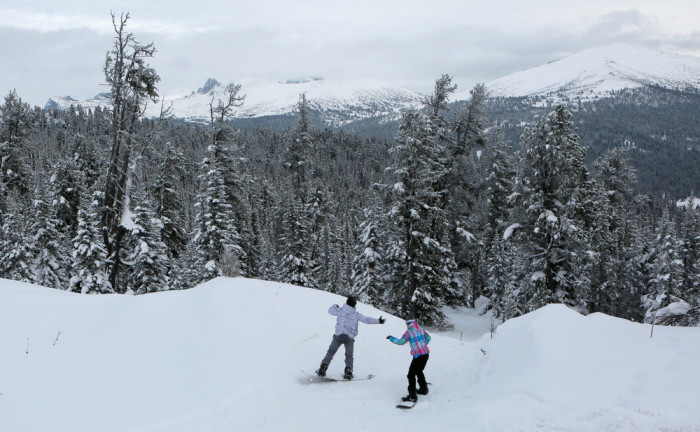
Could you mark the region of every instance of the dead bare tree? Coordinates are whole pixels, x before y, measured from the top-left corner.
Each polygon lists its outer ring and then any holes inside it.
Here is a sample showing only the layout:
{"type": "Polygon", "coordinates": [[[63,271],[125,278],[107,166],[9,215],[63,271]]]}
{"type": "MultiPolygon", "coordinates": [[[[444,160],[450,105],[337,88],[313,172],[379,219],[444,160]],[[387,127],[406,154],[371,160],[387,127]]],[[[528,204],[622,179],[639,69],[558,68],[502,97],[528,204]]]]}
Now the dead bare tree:
{"type": "Polygon", "coordinates": [[[135,141],[134,131],[138,119],[144,112],[148,100],[156,101],[158,96],[156,84],[160,79],[155,70],[146,63],[146,59],[152,57],[156,51],[153,44],[143,44],[135,39],[134,35],[125,29],[130,16],[122,13],[119,19],[112,13],[112,21],[115,33],[113,47],[107,54],[104,70],[107,83],[110,87],[112,100],[111,153],[102,199],[101,214],[101,223],[103,239],[109,256],[107,271],[112,290],[119,293],[126,291],[125,287],[120,286],[118,276],[121,264],[120,252],[125,230],[121,223],[127,201],[127,187],[131,154],[135,141]]]}

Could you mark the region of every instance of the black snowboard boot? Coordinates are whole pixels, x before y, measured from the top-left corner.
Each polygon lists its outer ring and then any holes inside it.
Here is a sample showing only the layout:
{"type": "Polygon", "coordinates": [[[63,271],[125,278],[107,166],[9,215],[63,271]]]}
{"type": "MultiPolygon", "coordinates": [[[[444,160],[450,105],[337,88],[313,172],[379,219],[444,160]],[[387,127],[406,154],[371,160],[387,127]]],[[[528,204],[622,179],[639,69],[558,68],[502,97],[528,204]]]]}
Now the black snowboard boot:
{"type": "Polygon", "coordinates": [[[407,402],[417,402],[417,396],[415,395],[408,395],[404,397],[402,397],[402,401],[407,402]]]}
{"type": "Polygon", "coordinates": [[[320,368],[316,371],[316,374],[321,377],[325,377],[328,366],[327,364],[321,364],[320,368]]]}
{"type": "Polygon", "coordinates": [[[344,371],[344,379],[349,380],[351,380],[353,377],[352,370],[348,367],[346,367],[344,371]]]}
{"type": "Polygon", "coordinates": [[[429,391],[427,386],[423,388],[420,388],[417,390],[417,394],[422,395],[426,395],[430,392],[429,391]]]}

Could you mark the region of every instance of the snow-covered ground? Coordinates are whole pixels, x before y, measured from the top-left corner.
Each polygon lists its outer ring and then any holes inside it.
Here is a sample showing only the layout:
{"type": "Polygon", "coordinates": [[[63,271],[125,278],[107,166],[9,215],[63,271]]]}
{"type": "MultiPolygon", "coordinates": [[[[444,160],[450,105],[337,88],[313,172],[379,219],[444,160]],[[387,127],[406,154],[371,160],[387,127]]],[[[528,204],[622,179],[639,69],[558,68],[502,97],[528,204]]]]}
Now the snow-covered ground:
{"type": "MultiPolygon", "coordinates": [[[[599,314],[584,317],[560,305],[552,305],[499,326],[491,339],[489,315],[482,317],[469,310],[449,310],[455,316],[456,330],[432,333],[431,358],[425,371],[432,390],[413,410],[398,410],[393,407],[406,392],[406,373],[410,358],[407,347],[390,344],[384,337],[404,333],[403,320],[359,303],[358,310],[367,315],[389,317],[385,325],[361,325],[355,352],[355,375],[376,374],[374,380],[303,385],[301,370],[314,371],[326,351],[336,320],[325,312],[331,304],[344,302],[342,297],[309,289],[256,280],[219,278],[191,290],[136,296],[85,296],[2,280],[0,286],[0,432],[163,431],[386,431],[411,430],[465,431],[700,431],[700,342],[700,328],[656,327],[650,339],[650,325],[637,324],[599,314]]],[[[342,347],[329,370],[330,375],[339,375],[343,367],[342,347]]]]}

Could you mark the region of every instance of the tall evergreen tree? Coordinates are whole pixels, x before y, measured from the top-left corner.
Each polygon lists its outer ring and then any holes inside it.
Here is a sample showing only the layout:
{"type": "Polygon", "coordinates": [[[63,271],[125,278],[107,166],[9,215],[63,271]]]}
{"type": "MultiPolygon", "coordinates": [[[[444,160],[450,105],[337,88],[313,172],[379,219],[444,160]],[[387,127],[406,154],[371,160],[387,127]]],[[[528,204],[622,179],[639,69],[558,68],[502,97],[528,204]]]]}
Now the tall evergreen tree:
{"type": "Polygon", "coordinates": [[[138,294],[161,291],[169,289],[168,282],[168,257],[166,253],[166,245],[161,241],[160,234],[162,230],[162,224],[149,207],[147,200],[143,205],[138,205],[133,212],[133,218],[128,227],[130,234],[126,247],[128,254],[124,262],[129,268],[129,275],[127,281],[128,289],[138,294]]]}
{"type": "Polygon", "coordinates": [[[34,218],[29,230],[32,240],[30,247],[33,258],[32,262],[33,282],[39,285],[59,289],[66,289],[68,281],[67,266],[67,259],[68,254],[66,249],[61,241],[62,237],[59,233],[57,226],[59,222],[54,218],[52,209],[45,197],[47,193],[37,189],[35,193],[34,208],[34,218]]]}
{"type": "Polygon", "coordinates": [[[352,284],[351,293],[361,301],[378,306],[383,306],[385,302],[384,293],[386,286],[386,278],[387,270],[385,266],[386,255],[383,242],[386,234],[382,232],[381,210],[377,204],[365,208],[363,212],[364,218],[360,225],[360,235],[359,242],[355,247],[355,253],[353,261],[352,284]]]}
{"type": "Polygon", "coordinates": [[[526,271],[523,290],[529,311],[550,303],[560,303],[585,308],[587,293],[580,291],[582,276],[578,267],[579,257],[585,252],[584,221],[576,216],[581,204],[578,198],[583,195],[581,189],[583,180],[587,188],[591,185],[583,178],[585,153],[575,132],[571,114],[565,106],[559,105],[546,117],[539,118],[527,127],[522,139],[522,145],[525,151],[522,189],[524,215],[526,219],[522,222],[524,238],[524,251],[529,261],[526,271]]]}
{"type": "Polygon", "coordinates": [[[91,204],[84,209],[79,209],[76,235],[73,241],[72,264],[71,268],[70,291],[75,292],[89,294],[109,293],[114,291],[110,286],[106,271],[107,267],[107,252],[101,240],[98,216],[95,210],[95,206],[91,204]]]}
{"type": "Polygon", "coordinates": [[[392,280],[397,312],[401,314],[415,313],[424,323],[441,326],[447,324],[441,308],[449,291],[454,289],[453,273],[455,269],[454,256],[447,240],[449,228],[443,204],[446,191],[437,187],[444,186],[443,180],[446,172],[443,153],[444,149],[439,142],[441,132],[431,119],[415,111],[407,111],[403,115],[395,146],[391,151],[396,163],[391,169],[397,178],[394,188],[395,198],[391,214],[398,233],[390,252],[394,262],[392,280]]]}
{"type": "Polygon", "coordinates": [[[162,226],[161,237],[167,248],[167,252],[170,257],[177,259],[183,251],[188,240],[186,231],[182,224],[182,219],[180,215],[183,205],[182,197],[178,192],[177,187],[184,175],[184,154],[168,141],[165,145],[163,159],[153,188],[155,203],[155,215],[161,222],[162,226]]]}
{"type": "Polygon", "coordinates": [[[317,286],[313,271],[316,266],[312,260],[307,239],[310,231],[310,222],[306,215],[306,208],[297,196],[290,193],[284,206],[285,211],[282,218],[283,233],[279,239],[280,247],[280,272],[279,279],[283,282],[313,288],[317,286]]]}
{"type": "Polygon", "coordinates": [[[234,224],[235,220],[235,214],[229,198],[229,192],[226,182],[226,173],[230,167],[226,165],[231,162],[227,149],[220,146],[218,142],[213,142],[207,149],[207,153],[202,165],[200,180],[202,187],[202,191],[199,195],[196,222],[197,226],[194,238],[198,256],[197,265],[201,272],[202,280],[207,280],[224,274],[222,269],[229,264],[227,261],[243,258],[244,252],[240,245],[240,236],[234,224]]]}
{"type": "Polygon", "coordinates": [[[5,216],[2,226],[2,230],[0,238],[0,276],[3,278],[25,282],[32,283],[34,278],[32,266],[33,256],[30,247],[30,242],[25,233],[27,232],[27,223],[23,218],[13,211],[9,211],[5,216]]]}

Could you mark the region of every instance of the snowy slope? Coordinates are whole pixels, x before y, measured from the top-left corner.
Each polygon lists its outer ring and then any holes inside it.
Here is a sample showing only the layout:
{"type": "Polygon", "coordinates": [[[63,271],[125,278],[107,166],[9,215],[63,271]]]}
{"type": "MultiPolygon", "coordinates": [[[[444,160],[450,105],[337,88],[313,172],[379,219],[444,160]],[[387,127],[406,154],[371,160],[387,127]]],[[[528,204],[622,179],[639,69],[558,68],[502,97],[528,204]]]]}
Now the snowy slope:
{"type": "MultiPolygon", "coordinates": [[[[410,358],[407,347],[395,346],[384,339],[389,334],[399,336],[405,328],[402,320],[391,316],[385,325],[361,325],[356,345],[356,375],[374,373],[377,377],[368,381],[302,385],[300,370],[314,370],[324,354],[334,327],[334,318],[325,312],[331,304],[344,301],[336,295],[282,284],[244,279],[219,278],[191,290],[136,296],[84,296],[8,281],[0,281],[0,431],[170,431],[355,431],[359,430],[514,431],[647,431],[700,429],[700,376],[697,372],[700,328],[656,328],[651,339],[648,325],[636,324],[598,314],[585,317],[556,304],[501,325],[491,340],[488,335],[460,341],[453,333],[434,333],[426,376],[432,384],[430,393],[410,412],[393,408],[405,391],[405,376],[410,358]]],[[[475,327],[485,331],[488,323],[470,317],[458,321],[471,327],[459,333],[471,334],[475,327]]],[[[328,371],[338,375],[343,368],[341,351],[328,371]]],[[[357,305],[362,313],[375,317],[383,313],[365,305],[357,305]]]]}
{"type": "Polygon", "coordinates": [[[607,94],[611,91],[653,85],[676,89],[692,88],[700,89],[700,59],[698,58],[657,51],[622,43],[588,49],[558,60],[530,69],[514,73],[485,84],[492,95],[507,97],[534,96],[543,96],[558,92],[561,96],[590,98],[607,94]]]}
{"type": "MultiPolygon", "coordinates": [[[[242,87],[241,92],[246,95],[245,103],[233,112],[234,117],[242,118],[289,114],[295,111],[301,94],[305,92],[310,107],[320,112],[325,122],[335,126],[369,117],[397,117],[401,109],[420,106],[423,96],[404,88],[368,81],[341,83],[315,78],[283,82],[259,79],[244,79],[237,81],[242,87]]],[[[209,122],[210,103],[226,99],[225,88],[227,83],[222,84],[210,78],[202,88],[186,96],[164,96],[165,107],[172,106],[172,114],[176,117],[190,121],[209,122]]],[[[80,104],[84,107],[91,108],[98,105],[104,107],[109,106],[109,100],[99,96],[85,101],[77,101],[69,97],[52,97],[47,104],[47,108],[67,109],[72,105],[80,104]]],[[[146,113],[148,117],[157,117],[160,113],[160,105],[151,104],[146,113]]]]}

